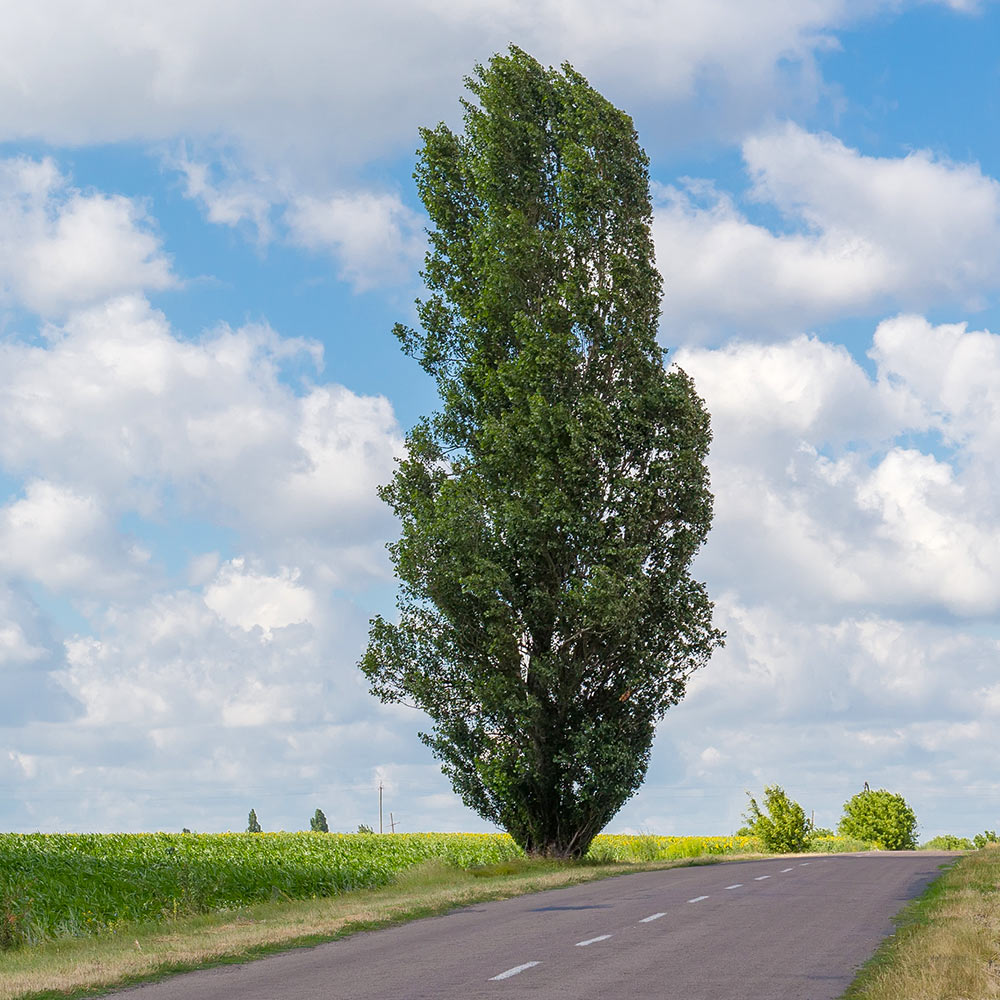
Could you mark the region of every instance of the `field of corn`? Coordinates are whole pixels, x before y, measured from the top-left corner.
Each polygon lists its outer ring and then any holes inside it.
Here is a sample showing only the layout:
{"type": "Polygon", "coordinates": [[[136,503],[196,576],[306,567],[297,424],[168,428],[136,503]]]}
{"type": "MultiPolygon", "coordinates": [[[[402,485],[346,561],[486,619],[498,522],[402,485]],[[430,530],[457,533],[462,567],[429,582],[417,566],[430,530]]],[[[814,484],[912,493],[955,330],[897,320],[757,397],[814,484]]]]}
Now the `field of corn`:
{"type": "MultiPolygon", "coordinates": [[[[432,858],[463,869],[498,863],[521,855],[510,838],[502,834],[400,834],[394,835],[291,833],[239,834],[156,834],[0,834],[0,949],[62,937],[112,931],[131,922],[168,918],[185,914],[229,909],[273,899],[301,899],[321,897],[387,884],[399,872],[432,858]]],[[[758,852],[761,847],[753,837],[676,837],[602,835],[595,839],[588,857],[595,861],[641,861],[758,852]]],[[[815,844],[818,850],[854,850],[860,845],[829,837],[831,844],[815,844]]]]}

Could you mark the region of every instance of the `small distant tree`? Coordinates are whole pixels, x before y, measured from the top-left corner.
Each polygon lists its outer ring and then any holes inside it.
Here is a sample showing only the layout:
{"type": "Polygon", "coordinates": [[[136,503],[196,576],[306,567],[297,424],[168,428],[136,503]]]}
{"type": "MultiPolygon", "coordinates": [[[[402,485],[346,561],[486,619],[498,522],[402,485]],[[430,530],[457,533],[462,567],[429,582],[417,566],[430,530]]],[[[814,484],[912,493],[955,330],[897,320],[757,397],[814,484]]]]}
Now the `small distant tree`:
{"type": "Polygon", "coordinates": [[[248,820],[246,832],[251,833],[263,833],[262,828],[259,823],[254,809],[251,809],[248,816],[248,820]]]}
{"type": "Polygon", "coordinates": [[[749,795],[749,809],[744,818],[755,836],[759,838],[766,850],[781,853],[800,852],[806,850],[812,824],[806,817],[803,808],[796,802],[790,799],[779,785],[765,787],[765,811],[761,809],[755,799],[749,795]]]}
{"type": "Polygon", "coordinates": [[[374,834],[373,828],[366,824],[361,823],[363,824],[359,824],[357,831],[360,834],[374,834]]]}
{"type": "Polygon", "coordinates": [[[996,844],[1000,843],[1000,839],[996,831],[988,830],[983,833],[975,835],[973,839],[974,845],[976,849],[982,849],[988,845],[996,844]]]}
{"type": "Polygon", "coordinates": [[[901,795],[892,793],[884,789],[873,791],[863,791],[852,797],[844,806],[844,814],[838,825],[838,833],[872,843],[880,849],[891,850],[912,850],[916,848],[917,821],[914,812],[901,795]]]}
{"type": "Polygon", "coordinates": [[[329,829],[326,817],[321,809],[317,808],[313,816],[310,821],[310,829],[314,832],[321,832],[328,833],[329,829]]]}

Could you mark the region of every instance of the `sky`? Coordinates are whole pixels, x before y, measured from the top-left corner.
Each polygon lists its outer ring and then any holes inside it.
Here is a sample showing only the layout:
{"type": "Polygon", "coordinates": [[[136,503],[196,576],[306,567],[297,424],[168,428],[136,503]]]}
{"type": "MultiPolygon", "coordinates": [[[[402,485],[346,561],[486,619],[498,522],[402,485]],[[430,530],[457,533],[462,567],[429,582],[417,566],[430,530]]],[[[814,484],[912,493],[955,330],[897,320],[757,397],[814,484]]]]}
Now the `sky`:
{"type": "Polygon", "coordinates": [[[916,811],[922,840],[945,832],[968,836],[1000,824],[1000,339],[1000,36],[1000,5],[988,0],[635,0],[614,6],[595,0],[373,0],[363,5],[300,0],[38,1],[6,12],[0,66],[0,830],[25,831],[242,830],[252,807],[266,830],[301,830],[321,807],[334,831],[378,824],[378,785],[398,831],[491,829],[459,801],[416,734],[429,720],[410,708],[380,705],[357,668],[371,616],[393,613],[395,584],[385,547],[399,528],[377,496],[413,423],[437,405],[432,381],[400,351],[391,326],[414,320],[427,223],[411,177],[420,126],[461,123],[462,77],[513,42],[553,66],[567,61],[634,120],[650,162],[657,261],[665,282],[660,341],[694,380],[712,415],[715,526],[692,571],[707,583],[726,642],[659,725],[647,779],[608,830],[665,834],[729,834],[741,825],[748,794],[778,783],[826,828],[864,783],[902,794],[916,811]]]}

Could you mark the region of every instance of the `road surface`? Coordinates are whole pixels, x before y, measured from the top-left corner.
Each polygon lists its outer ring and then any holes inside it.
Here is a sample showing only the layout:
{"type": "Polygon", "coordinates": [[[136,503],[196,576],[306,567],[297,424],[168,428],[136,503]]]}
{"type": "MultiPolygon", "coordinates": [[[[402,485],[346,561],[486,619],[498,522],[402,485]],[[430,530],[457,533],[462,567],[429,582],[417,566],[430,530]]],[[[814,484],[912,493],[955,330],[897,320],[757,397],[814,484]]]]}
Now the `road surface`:
{"type": "Polygon", "coordinates": [[[567,888],[464,908],[445,915],[241,964],[183,974],[163,982],[123,990],[114,995],[143,1000],[540,1000],[834,1000],[848,986],[855,972],[893,928],[892,916],[939,874],[939,866],[955,856],[933,852],[899,852],[741,862],[633,874],[567,888]]]}

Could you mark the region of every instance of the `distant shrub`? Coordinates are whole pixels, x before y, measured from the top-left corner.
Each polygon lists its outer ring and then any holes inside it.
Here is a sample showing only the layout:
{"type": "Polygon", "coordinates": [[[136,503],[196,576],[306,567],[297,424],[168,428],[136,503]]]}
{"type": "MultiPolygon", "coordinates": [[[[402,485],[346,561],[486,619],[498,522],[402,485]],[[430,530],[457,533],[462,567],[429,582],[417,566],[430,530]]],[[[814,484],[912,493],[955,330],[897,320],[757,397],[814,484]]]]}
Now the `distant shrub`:
{"type": "Polygon", "coordinates": [[[1000,838],[994,830],[988,830],[983,833],[975,835],[974,839],[974,845],[976,849],[981,849],[985,847],[989,844],[995,844],[1000,843],[1000,838]]]}
{"type": "Polygon", "coordinates": [[[745,817],[755,836],[760,840],[767,851],[782,853],[801,852],[806,850],[811,829],[811,824],[800,805],[789,798],[779,785],[765,787],[765,811],[761,810],[755,799],[751,795],[748,812],[745,817]]]}
{"type": "Polygon", "coordinates": [[[973,843],[967,838],[960,837],[950,834],[935,837],[922,844],[920,849],[925,850],[973,850],[973,843]]]}
{"type": "Polygon", "coordinates": [[[322,810],[317,808],[313,816],[310,820],[310,829],[314,832],[321,832],[325,833],[329,832],[328,822],[322,810]]]}
{"type": "Polygon", "coordinates": [[[813,838],[825,838],[834,837],[836,833],[831,829],[818,827],[814,827],[811,832],[810,837],[813,838]]]}
{"type": "Polygon", "coordinates": [[[372,827],[363,823],[358,825],[357,832],[359,834],[374,834],[374,831],[372,827]]]}
{"type": "Polygon", "coordinates": [[[881,790],[860,792],[845,803],[843,816],[837,826],[840,834],[868,841],[881,850],[911,850],[916,848],[917,821],[913,811],[901,795],[881,790]]]}
{"type": "Polygon", "coordinates": [[[817,853],[845,853],[865,851],[872,849],[872,844],[868,842],[852,837],[839,835],[823,836],[810,835],[807,851],[817,853]]]}
{"type": "Polygon", "coordinates": [[[248,833],[261,833],[262,829],[258,821],[258,819],[254,809],[251,809],[248,816],[248,821],[246,831],[248,833]]]}

